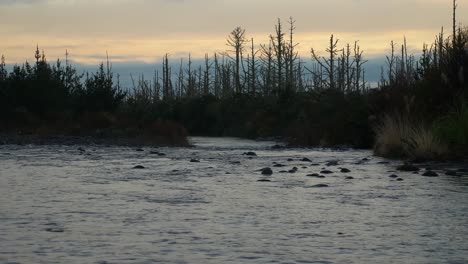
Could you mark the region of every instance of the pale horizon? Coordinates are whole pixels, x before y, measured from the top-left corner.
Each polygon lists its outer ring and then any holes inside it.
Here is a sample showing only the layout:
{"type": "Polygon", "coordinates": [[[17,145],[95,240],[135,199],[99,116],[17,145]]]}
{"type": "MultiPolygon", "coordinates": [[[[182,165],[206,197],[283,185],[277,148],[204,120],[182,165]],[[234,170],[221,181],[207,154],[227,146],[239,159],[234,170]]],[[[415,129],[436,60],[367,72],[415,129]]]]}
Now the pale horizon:
{"type": "MultiPolygon", "coordinates": [[[[451,30],[452,8],[452,0],[396,0],[389,2],[377,0],[337,0],[329,1],[293,0],[287,2],[274,0],[238,1],[220,0],[157,0],[153,1],[141,0],[130,1],[126,0],[34,0],[0,0],[0,13],[4,24],[0,30],[4,40],[0,44],[0,54],[4,55],[8,64],[20,64],[27,60],[32,61],[36,44],[43,50],[49,60],[64,59],[66,49],[74,62],[91,65],[101,62],[107,53],[113,62],[128,62],[157,63],[162,56],[167,53],[174,59],[186,58],[189,53],[195,58],[226,51],[226,38],[235,27],[240,26],[245,29],[248,38],[254,38],[256,45],[267,43],[269,35],[274,33],[274,26],[279,17],[282,21],[286,31],[289,17],[293,17],[296,22],[295,41],[300,44],[298,48],[303,59],[310,59],[310,49],[324,50],[331,34],[340,40],[341,46],[358,41],[367,58],[378,57],[387,54],[392,40],[401,45],[405,36],[409,50],[416,55],[420,53],[423,43],[431,44],[443,26],[448,36],[451,30]]],[[[468,0],[459,0],[457,14],[459,24],[464,24],[464,17],[468,17],[468,0]]]]}

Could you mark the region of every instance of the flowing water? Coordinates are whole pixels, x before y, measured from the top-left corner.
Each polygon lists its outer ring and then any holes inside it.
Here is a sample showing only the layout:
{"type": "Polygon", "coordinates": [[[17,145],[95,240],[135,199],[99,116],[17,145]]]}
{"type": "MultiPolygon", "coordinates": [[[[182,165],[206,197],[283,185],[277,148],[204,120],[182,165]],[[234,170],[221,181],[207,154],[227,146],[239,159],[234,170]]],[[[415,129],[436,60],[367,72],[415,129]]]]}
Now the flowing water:
{"type": "Polygon", "coordinates": [[[273,149],[274,142],[261,142],[224,138],[192,138],[194,148],[161,148],[138,151],[134,148],[122,147],[82,146],[85,151],[78,150],[78,146],[0,146],[0,263],[278,263],[468,263],[468,177],[447,176],[441,173],[439,177],[429,178],[409,172],[393,172],[398,163],[373,157],[371,151],[351,150],[341,151],[321,149],[273,149]],[[323,178],[306,176],[327,169],[334,172],[323,178]],[[272,176],[264,176],[257,170],[270,166],[273,170],[272,176]],[[325,166],[329,160],[338,160],[338,166],[325,166]],[[394,173],[398,174],[403,182],[388,177],[394,173]],[[255,151],[257,156],[242,155],[248,151],[255,151]],[[349,173],[339,172],[342,167],[349,169],[349,173]],[[143,165],[144,169],[134,169],[134,165],[143,165]],[[320,188],[316,184],[325,184],[329,186],[320,188]],[[286,167],[272,167],[279,163],[286,167]],[[297,171],[287,172],[297,166],[297,171]],[[189,162],[194,158],[201,162],[189,162]],[[311,161],[301,161],[308,157],[311,161]]]}

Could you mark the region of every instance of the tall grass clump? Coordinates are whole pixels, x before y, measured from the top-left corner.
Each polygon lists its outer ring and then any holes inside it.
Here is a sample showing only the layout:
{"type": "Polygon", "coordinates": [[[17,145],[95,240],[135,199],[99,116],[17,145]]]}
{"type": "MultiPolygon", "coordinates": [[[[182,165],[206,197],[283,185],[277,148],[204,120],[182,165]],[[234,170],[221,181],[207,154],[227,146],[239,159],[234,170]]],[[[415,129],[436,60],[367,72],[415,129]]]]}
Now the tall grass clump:
{"type": "Polygon", "coordinates": [[[399,158],[403,157],[415,160],[430,160],[442,158],[447,155],[448,150],[447,145],[442,142],[433,132],[428,126],[420,122],[414,121],[409,118],[408,117],[396,114],[392,115],[385,115],[380,124],[376,126],[375,131],[376,135],[374,151],[377,155],[390,158],[399,158]]]}

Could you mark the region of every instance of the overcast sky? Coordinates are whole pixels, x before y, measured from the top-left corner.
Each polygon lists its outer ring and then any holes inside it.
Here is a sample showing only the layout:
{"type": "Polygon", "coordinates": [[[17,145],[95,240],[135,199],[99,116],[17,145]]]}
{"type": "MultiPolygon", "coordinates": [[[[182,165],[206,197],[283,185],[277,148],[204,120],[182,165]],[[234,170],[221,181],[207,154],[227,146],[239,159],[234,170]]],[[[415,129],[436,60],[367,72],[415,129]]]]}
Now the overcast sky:
{"type": "MultiPolygon", "coordinates": [[[[431,42],[442,26],[449,32],[451,27],[452,0],[0,0],[1,33],[0,53],[5,55],[8,63],[19,63],[32,59],[36,43],[43,49],[49,59],[62,58],[67,48],[73,61],[88,64],[94,64],[103,60],[107,50],[113,62],[156,62],[167,51],[172,58],[186,57],[190,51],[194,57],[200,57],[207,53],[226,50],[225,40],[230,31],[237,26],[245,28],[249,38],[253,37],[256,43],[266,43],[269,34],[273,33],[277,18],[281,18],[284,23],[291,15],[296,21],[296,41],[300,43],[300,49],[303,57],[310,57],[310,48],[324,49],[331,33],[335,34],[342,44],[359,40],[362,48],[368,57],[381,55],[388,51],[389,42],[393,40],[400,44],[406,35],[410,48],[416,52],[421,49],[423,42],[431,42]]],[[[458,0],[459,5],[458,14],[459,22],[466,24],[468,16],[468,0],[458,0]]]]}

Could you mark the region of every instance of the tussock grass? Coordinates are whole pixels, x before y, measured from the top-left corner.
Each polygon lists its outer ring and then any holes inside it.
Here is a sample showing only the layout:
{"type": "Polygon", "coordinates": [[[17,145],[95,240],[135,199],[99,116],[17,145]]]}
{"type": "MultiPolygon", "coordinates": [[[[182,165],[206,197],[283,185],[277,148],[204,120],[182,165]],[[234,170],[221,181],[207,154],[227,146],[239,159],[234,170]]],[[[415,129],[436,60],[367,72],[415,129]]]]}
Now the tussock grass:
{"type": "Polygon", "coordinates": [[[430,160],[443,158],[447,155],[448,151],[447,145],[440,141],[428,126],[420,122],[410,120],[409,118],[399,115],[385,115],[380,124],[375,128],[376,136],[374,151],[377,155],[390,158],[409,158],[415,160],[430,160]]]}

